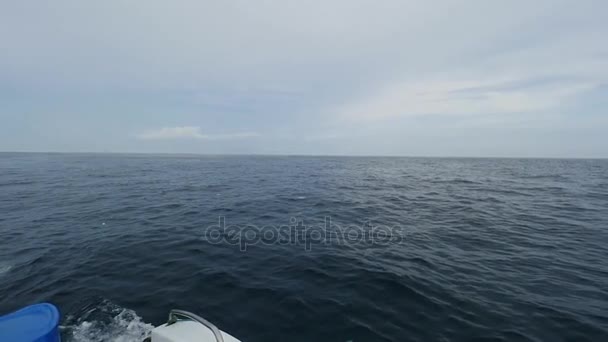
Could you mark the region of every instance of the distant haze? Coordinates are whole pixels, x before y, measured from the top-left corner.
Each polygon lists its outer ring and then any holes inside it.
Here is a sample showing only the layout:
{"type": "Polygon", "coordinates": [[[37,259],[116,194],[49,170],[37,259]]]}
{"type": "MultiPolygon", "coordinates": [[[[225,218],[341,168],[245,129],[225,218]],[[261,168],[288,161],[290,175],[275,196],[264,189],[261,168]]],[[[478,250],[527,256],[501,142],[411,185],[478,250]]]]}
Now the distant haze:
{"type": "Polygon", "coordinates": [[[562,157],[608,157],[608,1],[539,0],[535,1],[334,0],[118,1],[42,1],[25,0],[0,2],[0,151],[121,152],[361,155],[562,157]]]}

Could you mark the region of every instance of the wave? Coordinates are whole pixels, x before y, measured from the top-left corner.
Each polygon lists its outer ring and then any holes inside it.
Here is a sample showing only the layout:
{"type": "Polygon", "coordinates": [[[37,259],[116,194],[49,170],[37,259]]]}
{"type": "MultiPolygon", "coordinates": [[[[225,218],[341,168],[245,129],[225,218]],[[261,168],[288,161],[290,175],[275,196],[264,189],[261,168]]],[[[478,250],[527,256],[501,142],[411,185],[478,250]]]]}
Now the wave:
{"type": "Polygon", "coordinates": [[[0,262],[0,277],[4,275],[9,272],[12,268],[12,265],[7,264],[3,263],[0,262]]]}

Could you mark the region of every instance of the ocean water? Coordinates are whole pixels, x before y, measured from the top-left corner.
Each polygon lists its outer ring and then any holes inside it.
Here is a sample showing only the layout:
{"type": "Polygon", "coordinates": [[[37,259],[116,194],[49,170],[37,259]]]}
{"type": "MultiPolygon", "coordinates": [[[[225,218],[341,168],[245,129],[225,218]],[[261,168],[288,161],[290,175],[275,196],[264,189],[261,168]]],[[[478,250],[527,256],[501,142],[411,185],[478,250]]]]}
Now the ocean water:
{"type": "Polygon", "coordinates": [[[244,342],[299,341],[608,341],[608,160],[459,159],[76,154],[30,154],[0,153],[0,314],[40,301],[54,302],[62,312],[63,337],[68,341],[140,341],[156,325],[163,323],[170,309],[178,308],[196,312],[244,342]]]}

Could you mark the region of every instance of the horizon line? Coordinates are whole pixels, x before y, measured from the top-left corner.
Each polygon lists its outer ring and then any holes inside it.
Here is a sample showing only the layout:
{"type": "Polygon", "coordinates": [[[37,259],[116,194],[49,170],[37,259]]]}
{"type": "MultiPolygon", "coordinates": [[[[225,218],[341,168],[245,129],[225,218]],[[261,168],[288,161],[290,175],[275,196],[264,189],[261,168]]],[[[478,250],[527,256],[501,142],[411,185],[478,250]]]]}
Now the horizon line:
{"type": "Polygon", "coordinates": [[[119,152],[105,151],[103,152],[79,151],[5,151],[0,150],[0,154],[81,154],[104,155],[135,155],[196,156],[229,156],[236,157],[240,156],[261,157],[323,157],[368,158],[410,158],[463,159],[537,159],[560,160],[608,160],[608,157],[547,157],[529,156],[525,157],[519,156],[471,156],[459,155],[455,156],[437,155],[367,155],[363,154],[359,155],[353,154],[315,154],[293,153],[204,153],[182,152],[119,152]]]}

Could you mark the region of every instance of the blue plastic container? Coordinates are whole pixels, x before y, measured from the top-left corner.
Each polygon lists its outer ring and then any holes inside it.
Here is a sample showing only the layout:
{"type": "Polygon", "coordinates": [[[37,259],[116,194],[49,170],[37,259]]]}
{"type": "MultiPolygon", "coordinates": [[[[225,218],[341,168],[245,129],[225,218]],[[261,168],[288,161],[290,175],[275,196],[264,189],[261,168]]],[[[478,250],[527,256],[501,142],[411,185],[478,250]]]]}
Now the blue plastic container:
{"type": "Polygon", "coordinates": [[[60,342],[60,338],[58,326],[60,317],[58,309],[53,304],[44,303],[30,306],[9,314],[0,317],[0,341],[5,342],[60,342]]]}

